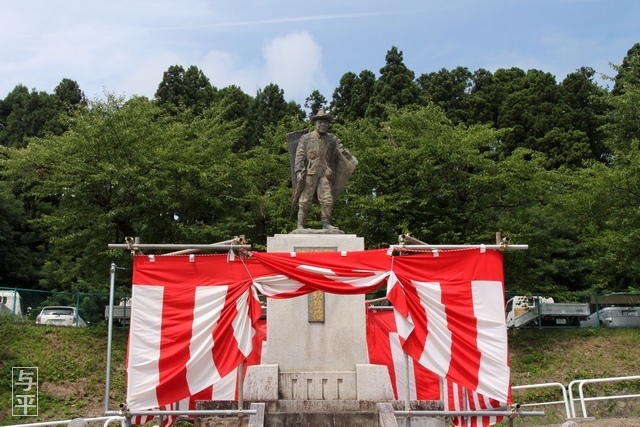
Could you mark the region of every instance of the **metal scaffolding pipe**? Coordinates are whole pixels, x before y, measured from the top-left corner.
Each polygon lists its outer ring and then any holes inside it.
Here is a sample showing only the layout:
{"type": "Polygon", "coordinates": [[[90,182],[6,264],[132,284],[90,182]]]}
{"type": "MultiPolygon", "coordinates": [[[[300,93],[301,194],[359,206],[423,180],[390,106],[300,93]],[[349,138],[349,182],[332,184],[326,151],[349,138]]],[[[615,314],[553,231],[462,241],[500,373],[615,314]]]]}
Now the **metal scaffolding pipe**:
{"type": "Polygon", "coordinates": [[[390,248],[397,250],[407,249],[420,250],[435,250],[466,249],[481,248],[497,250],[528,250],[529,246],[525,244],[521,245],[501,245],[491,244],[489,245],[475,244],[473,245],[391,245],[390,248]]]}
{"type": "Polygon", "coordinates": [[[251,249],[251,245],[243,244],[238,245],[236,244],[139,244],[132,246],[129,244],[108,244],[108,249],[124,249],[129,250],[133,249],[136,250],[140,249],[165,250],[219,250],[242,249],[251,249]]]}
{"type": "MultiPolygon", "coordinates": [[[[163,255],[177,255],[190,254],[195,253],[199,251],[198,249],[184,249],[186,250],[182,250],[165,254],[163,255]]],[[[231,239],[224,241],[215,243],[210,245],[210,246],[221,245],[233,244],[236,239],[231,239]]]]}
{"type": "Polygon", "coordinates": [[[406,242],[413,244],[424,245],[428,245],[428,243],[424,242],[413,237],[407,234],[403,234],[399,236],[399,244],[402,244],[406,242]]]}
{"type": "Polygon", "coordinates": [[[115,280],[117,265],[112,261],[110,268],[110,281],[109,304],[108,334],[106,367],[105,388],[105,394],[104,409],[106,413],[109,409],[110,397],[111,366],[112,350],[113,324],[114,308],[115,280]]]}
{"type": "Polygon", "coordinates": [[[484,411],[436,411],[438,410],[430,411],[423,411],[418,410],[414,411],[394,411],[394,414],[401,416],[440,416],[447,417],[470,416],[500,416],[509,417],[513,415],[517,415],[521,417],[538,416],[545,416],[545,411],[538,411],[518,412],[514,413],[506,410],[502,411],[492,411],[488,410],[484,411]]]}
{"type": "Polygon", "coordinates": [[[155,416],[163,416],[167,415],[186,416],[193,415],[202,416],[223,415],[230,416],[243,414],[244,415],[256,415],[258,410],[252,409],[247,410],[161,410],[137,411],[132,411],[127,415],[132,416],[146,416],[150,415],[155,416]]]}

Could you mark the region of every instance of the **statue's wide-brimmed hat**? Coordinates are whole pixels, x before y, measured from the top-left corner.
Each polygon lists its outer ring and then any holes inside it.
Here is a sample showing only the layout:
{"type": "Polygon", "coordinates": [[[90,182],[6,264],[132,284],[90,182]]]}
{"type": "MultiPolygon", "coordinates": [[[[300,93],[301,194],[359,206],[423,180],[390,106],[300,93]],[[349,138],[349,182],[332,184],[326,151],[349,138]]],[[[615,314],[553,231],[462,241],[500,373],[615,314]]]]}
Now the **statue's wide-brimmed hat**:
{"type": "Polygon", "coordinates": [[[323,119],[327,120],[331,123],[333,119],[324,109],[320,109],[317,113],[317,114],[311,117],[311,122],[315,124],[315,121],[319,119],[323,119]]]}

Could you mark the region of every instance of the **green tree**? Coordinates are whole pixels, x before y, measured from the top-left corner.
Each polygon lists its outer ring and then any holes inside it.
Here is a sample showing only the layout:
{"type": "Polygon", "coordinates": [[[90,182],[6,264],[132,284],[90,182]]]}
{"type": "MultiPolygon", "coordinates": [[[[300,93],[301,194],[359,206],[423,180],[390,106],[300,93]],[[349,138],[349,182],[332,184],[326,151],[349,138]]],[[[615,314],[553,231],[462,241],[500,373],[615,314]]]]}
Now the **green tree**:
{"type": "Polygon", "coordinates": [[[232,123],[237,127],[243,131],[234,145],[234,152],[244,151],[257,144],[254,138],[253,128],[250,123],[251,111],[253,99],[247,94],[242,91],[240,87],[233,85],[218,90],[218,106],[222,111],[222,119],[227,122],[232,123]]]}
{"type": "Polygon", "coordinates": [[[422,96],[427,100],[434,103],[444,110],[448,118],[455,124],[466,122],[469,109],[468,101],[470,88],[472,83],[472,74],[466,67],[457,67],[450,71],[443,68],[439,71],[421,75],[417,80],[421,90],[422,96]]]}
{"type": "Polygon", "coordinates": [[[432,105],[418,108],[387,109],[388,120],[377,125],[373,119],[349,123],[335,130],[360,162],[344,196],[339,200],[334,211],[337,225],[344,229],[357,230],[358,235],[364,236],[369,247],[385,246],[396,242],[399,234],[410,232],[415,236],[430,243],[472,243],[485,242],[496,230],[485,216],[488,193],[487,188],[476,186],[473,177],[493,165],[492,161],[481,152],[498,138],[498,134],[485,126],[461,127],[453,126],[440,109],[432,105]]]}
{"type": "Polygon", "coordinates": [[[573,178],[575,172],[569,169],[549,170],[545,167],[547,159],[544,154],[518,147],[511,155],[496,163],[491,173],[477,175],[473,178],[483,183],[492,202],[488,205],[489,217],[493,219],[492,226],[504,236],[509,236],[512,243],[529,245],[529,250],[508,252],[505,256],[505,279],[508,293],[515,294],[542,292],[556,296],[579,290],[586,290],[589,286],[586,276],[589,270],[583,260],[586,253],[586,247],[581,237],[583,232],[580,224],[566,207],[582,188],[582,181],[573,178]]]}
{"type": "Polygon", "coordinates": [[[59,98],[59,101],[64,109],[67,110],[83,105],[87,103],[84,93],[77,82],[73,80],[65,78],[61,82],[54,90],[55,95],[59,98]]]}
{"type": "Polygon", "coordinates": [[[636,43],[628,50],[626,56],[624,57],[621,65],[614,66],[614,69],[618,72],[614,78],[614,87],[612,90],[612,94],[616,96],[624,93],[626,86],[637,87],[640,83],[640,43],[636,43]]]}
{"type": "Polygon", "coordinates": [[[385,105],[389,104],[399,108],[420,103],[420,96],[418,84],[415,81],[415,76],[414,72],[408,69],[403,61],[403,53],[394,46],[387,52],[385,59],[386,63],[380,70],[380,77],[375,81],[372,97],[370,98],[368,107],[365,116],[373,118],[383,118],[385,105]]]}
{"type": "Polygon", "coordinates": [[[0,266],[0,287],[32,288],[37,282],[37,273],[35,267],[37,263],[37,253],[28,245],[30,234],[26,216],[21,203],[12,193],[5,181],[0,181],[0,258],[2,262],[0,266]]]}
{"type": "Polygon", "coordinates": [[[203,72],[193,65],[186,70],[182,66],[174,65],[164,72],[162,80],[155,94],[155,98],[159,106],[173,114],[177,114],[181,109],[192,109],[195,114],[200,114],[216,100],[216,88],[211,85],[208,79],[203,72]]]}
{"type": "Polygon", "coordinates": [[[498,123],[502,105],[508,95],[520,89],[522,80],[526,75],[523,70],[514,67],[509,69],[498,69],[495,74],[481,68],[472,74],[472,83],[469,99],[470,110],[468,120],[469,123],[479,123],[488,124],[495,128],[500,128],[498,123]]]}
{"type": "Polygon", "coordinates": [[[505,154],[509,154],[518,147],[522,147],[548,153],[549,147],[541,145],[542,139],[547,132],[553,129],[553,110],[558,101],[558,92],[555,77],[549,73],[545,73],[538,70],[529,70],[519,83],[518,89],[507,94],[501,105],[497,124],[499,128],[511,128],[510,132],[506,135],[501,148],[505,154]]]}
{"type": "MultiPolygon", "coordinates": [[[[611,151],[606,163],[595,163],[591,168],[580,172],[577,178],[583,185],[583,190],[575,194],[567,203],[571,208],[572,221],[582,223],[582,238],[590,250],[584,261],[590,268],[588,279],[596,291],[631,291],[640,287],[640,232],[640,217],[639,212],[640,198],[640,123],[638,119],[640,100],[640,82],[626,81],[619,79],[616,84],[620,83],[616,92],[612,91],[606,99],[609,109],[606,116],[606,123],[602,128],[605,139],[605,144],[611,151]]],[[[640,69],[637,56],[627,58],[629,70],[640,69]]]]}
{"type": "Polygon", "coordinates": [[[6,164],[4,177],[29,189],[26,195],[42,202],[55,197],[57,209],[32,221],[45,235],[48,242],[47,261],[42,272],[41,285],[48,289],[71,290],[104,290],[107,285],[105,276],[113,260],[119,265],[128,265],[130,258],[125,252],[107,250],[107,244],[124,242],[124,236],[138,236],[143,243],[211,243],[227,239],[237,233],[236,223],[246,222],[244,209],[234,203],[228,194],[234,194],[237,172],[231,149],[240,134],[238,128],[222,119],[223,110],[210,108],[197,118],[187,112],[177,116],[163,116],[153,102],[143,98],[133,98],[127,101],[110,95],[107,100],[92,103],[89,108],[76,113],[70,129],[64,135],[33,139],[25,149],[13,152],[6,164]]]}
{"type": "Polygon", "coordinates": [[[338,87],[334,90],[330,107],[332,114],[338,122],[342,123],[364,118],[372,96],[376,79],[374,73],[365,69],[358,75],[351,72],[346,73],[342,76],[338,87]]]}
{"type": "Polygon", "coordinates": [[[640,114],[639,102],[640,98],[640,79],[636,79],[634,75],[640,75],[640,44],[636,44],[629,52],[625,59],[625,66],[612,66],[619,72],[615,78],[615,87],[608,96],[606,100],[610,108],[606,117],[603,129],[608,138],[608,146],[614,150],[626,153],[633,151],[634,142],[640,140],[640,122],[638,118],[640,114]]]}
{"type": "Polygon", "coordinates": [[[236,203],[242,206],[247,214],[242,234],[258,249],[265,249],[268,236],[291,231],[292,224],[289,220],[292,192],[290,173],[288,148],[286,134],[293,129],[303,129],[305,125],[299,116],[291,116],[281,121],[278,125],[268,127],[260,145],[256,145],[251,149],[238,155],[238,168],[240,172],[236,181],[240,187],[233,197],[237,198],[236,203]]]}
{"type": "Polygon", "coordinates": [[[288,103],[285,99],[283,90],[276,84],[269,84],[264,89],[258,90],[251,107],[251,121],[253,125],[253,134],[252,141],[257,144],[264,135],[269,126],[275,126],[282,120],[288,117],[295,116],[302,118],[306,115],[299,105],[292,101],[288,103]]]}
{"type": "Polygon", "coordinates": [[[321,109],[327,109],[327,100],[318,90],[314,90],[310,95],[310,96],[306,98],[305,103],[305,108],[308,108],[310,111],[310,116],[315,115],[321,109]]]}
{"type": "Polygon", "coordinates": [[[43,136],[48,133],[60,134],[65,130],[59,119],[60,113],[60,101],[57,95],[52,95],[34,90],[30,92],[24,85],[17,85],[0,104],[0,145],[11,147],[24,147],[28,138],[35,136],[43,136]]]}
{"type": "MultiPolygon", "coordinates": [[[[594,80],[595,70],[588,67],[583,67],[568,75],[559,85],[559,99],[554,114],[557,121],[556,127],[568,132],[576,132],[581,134],[588,145],[584,156],[578,161],[582,162],[589,159],[602,160],[608,156],[608,149],[604,142],[604,135],[601,126],[609,108],[605,101],[606,90],[598,86],[594,80]]],[[[578,162],[564,162],[568,164],[574,164],[578,162]]]]}
{"type": "Polygon", "coordinates": [[[501,69],[492,74],[485,70],[478,70],[473,74],[471,91],[467,100],[467,123],[487,123],[494,127],[507,130],[499,145],[493,148],[498,158],[509,156],[517,147],[529,148],[544,153],[547,157],[546,168],[573,167],[582,167],[585,161],[602,159],[607,152],[599,126],[607,108],[603,100],[605,91],[592,80],[595,73],[592,69],[583,67],[565,78],[561,84],[557,84],[553,75],[536,70],[523,71],[517,68],[501,69]]]}

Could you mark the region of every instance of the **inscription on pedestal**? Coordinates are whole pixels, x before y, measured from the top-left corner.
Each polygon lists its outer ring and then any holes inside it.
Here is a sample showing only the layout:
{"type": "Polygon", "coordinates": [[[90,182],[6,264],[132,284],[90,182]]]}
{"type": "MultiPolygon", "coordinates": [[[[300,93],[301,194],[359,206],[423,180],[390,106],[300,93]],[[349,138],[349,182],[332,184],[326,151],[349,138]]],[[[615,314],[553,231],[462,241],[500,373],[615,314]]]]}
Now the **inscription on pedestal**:
{"type": "MultiPolygon", "coordinates": [[[[325,296],[323,292],[319,291],[314,291],[308,295],[308,323],[325,323],[325,296]]],[[[337,251],[337,247],[295,247],[295,252],[333,252],[337,251]]]]}
{"type": "Polygon", "coordinates": [[[323,292],[319,291],[314,291],[308,295],[308,323],[324,323],[325,319],[325,296],[323,292]]]}

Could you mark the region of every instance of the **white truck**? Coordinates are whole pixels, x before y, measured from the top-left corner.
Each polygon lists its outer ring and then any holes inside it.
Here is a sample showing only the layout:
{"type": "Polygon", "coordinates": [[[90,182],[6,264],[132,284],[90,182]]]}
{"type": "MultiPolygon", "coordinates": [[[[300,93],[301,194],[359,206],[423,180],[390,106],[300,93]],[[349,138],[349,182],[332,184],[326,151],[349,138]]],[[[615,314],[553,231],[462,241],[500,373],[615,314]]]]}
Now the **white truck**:
{"type": "Polygon", "coordinates": [[[10,316],[22,318],[22,300],[20,295],[17,291],[13,290],[0,290],[0,314],[10,316]]]}
{"type": "MultiPolygon", "coordinates": [[[[113,310],[114,308],[113,317],[113,321],[122,325],[125,326],[129,324],[131,313],[131,299],[127,298],[120,301],[119,305],[114,305],[113,310]]],[[[109,306],[105,306],[105,319],[109,322],[109,306]]]]}
{"type": "Polygon", "coordinates": [[[594,313],[585,320],[580,323],[581,327],[640,327],[640,307],[606,307],[594,313]]]}
{"type": "Polygon", "coordinates": [[[553,298],[547,298],[539,296],[515,296],[506,302],[506,323],[508,328],[517,328],[539,326],[580,326],[580,322],[586,319],[590,313],[589,303],[558,303],[554,302],[553,298]]]}
{"type": "Polygon", "coordinates": [[[591,298],[591,305],[595,311],[587,319],[581,322],[581,327],[640,327],[640,294],[628,293],[611,293],[591,298]]]}

